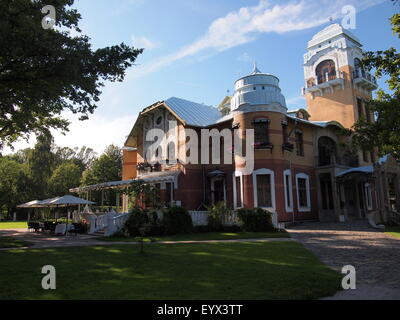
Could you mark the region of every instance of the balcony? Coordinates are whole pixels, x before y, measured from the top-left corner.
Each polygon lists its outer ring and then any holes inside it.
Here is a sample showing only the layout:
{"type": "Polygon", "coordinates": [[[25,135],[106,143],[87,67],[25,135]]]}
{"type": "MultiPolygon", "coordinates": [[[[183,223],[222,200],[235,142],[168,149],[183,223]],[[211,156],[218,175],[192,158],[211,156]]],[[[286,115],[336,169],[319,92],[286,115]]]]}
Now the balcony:
{"type": "Polygon", "coordinates": [[[161,170],[161,166],[159,163],[152,165],[151,164],[147,162],[142,162],[144,163],[139,163],[137,166],[137,171],[141,174],[149,173],[154,172],[160,172],[161,170]]]}
{"type": "Polygon", "coordinates": [[[339,71],[335,71],[330,73],[325,73],[325,75],[317,77],[317,82],[314,81],[316,80],[308,81],[305,86],[307,87],[303,88],[303,95],[310,93],[314,96],[315,93],[319,92],[322,97],[323,94],[325,89],[329,88],[332,94],[334,91],[334,87],[339,86],[343,89],[344,89],[344,77],[343,72],[339,71]]]}
{"type": "Polygon", "coordinates": [[[375,77],[368,72],[360,68],[354,70],[352,75],[353,77],[353,81],[354,85],[361,87],[366,90],[373,91],[371,90],[376,90],[378,87],[377,81],[375,77]]]}

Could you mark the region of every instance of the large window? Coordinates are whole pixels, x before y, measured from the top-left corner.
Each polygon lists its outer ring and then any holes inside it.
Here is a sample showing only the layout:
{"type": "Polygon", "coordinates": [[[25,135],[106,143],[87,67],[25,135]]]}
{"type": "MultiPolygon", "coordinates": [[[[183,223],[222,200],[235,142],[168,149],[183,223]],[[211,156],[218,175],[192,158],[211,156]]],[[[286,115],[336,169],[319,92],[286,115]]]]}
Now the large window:
{"type": "Polygon", "coordinates": [[[257,207],[272,209],[274,212],[275,208],[275,193],[274,172],[268,169],[259,169],[253,172],[253,182],[254,202],[254,206],[257,207]]]}
{"type": "Polygon", "coordinates": [[[285,200],[285,204],[286,212],[292,212],[293,210],[293,201],[292,184],[292,180],[291,171],[289,170],[285,170],[284,173],[283,178],[284,176],[284,184],[285,200]]]}
{"type": "Polygon", "coordinates": [[[265,119],[257,119],[253,121],[254,130],[255,146],[256,147],[263,147],[268,146],[270,145],[269,138],[269,131],[268,133],[269,127],[269,120],[265,119]]]}
{"type": "Polygon", "coordinates": [[[297,200],[298,202],[298,210],[301,212],[306,212],[311,210],[310,189],[309,180],[309,176],[305,174],[301,173],[296,175],[297,200]]]}
{"type": "Polygon", "coordinates": [[[233,187],[234,205],[234,209],[241,208],[243,207],[243,190],[242,185],[243,187],[242,181],[243,177],[240,172],[235,172],[233,176],[233,187]]]}
{"type": "Polygon", "coordinates": [[[316,74],[318,82],[318,84],[320,84],[331,80],[336,79],[336,73],[335,64],[333,60],[325,60],[318,65],[316,69],[316,74]]]}
{"type": "Polygon", "coordinates": [[[165,184],[166,188],[166,206],[169,207],[171,206],[173,201],[174,195],[174,184],[169,182],[168,182],[165,184]]]}

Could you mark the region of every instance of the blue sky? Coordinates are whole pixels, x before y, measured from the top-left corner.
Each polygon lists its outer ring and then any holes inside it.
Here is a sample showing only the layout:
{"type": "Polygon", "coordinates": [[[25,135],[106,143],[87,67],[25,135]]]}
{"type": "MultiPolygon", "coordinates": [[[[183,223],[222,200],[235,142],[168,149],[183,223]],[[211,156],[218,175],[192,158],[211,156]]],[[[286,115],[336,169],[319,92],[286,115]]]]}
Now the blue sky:
{"type": "MultiPolygon", "coordinates": [[[[215,106],[224,98],[228,89],[232,94],[234,82],[238,77],[250,73],[254,59],[261,70],[278,76],[281,80],[280,85],[289,108],[305,107],[305,103],[300,94],[304,81],[302,63],[307,44],[313,35],[329,24],[329,17],[335,18],[334,22],[340,23],[343,17],[341,10],[344,5],[353,5],[357,11],[356,30],[351,30],[361,41],[367,51],[398,47],[398,40],[392,36],[388,19],[399,9],[388,0],[340,0],[336,1],[294,0],[290,1],[232,0],[77,0],[74,5],[82,15],[80,26],[91,39],[94,47],[101,47],[123,42],[147,49],[137,60],[138,65],[128,70],[124,83],[106,84],[98,108],[89,121],[79,122],[73,116],[65,114],[72,121],[71,130],[65,136],[55,133],[56,144],[72,147],[86,145],[100,152],[111,142],[122,146],[139,112],[145,107],[155,102],[174,96],[215,106]]],[[[21,142],[14,145],[17,149],[26,147],[27,143],[21,142]]]]}

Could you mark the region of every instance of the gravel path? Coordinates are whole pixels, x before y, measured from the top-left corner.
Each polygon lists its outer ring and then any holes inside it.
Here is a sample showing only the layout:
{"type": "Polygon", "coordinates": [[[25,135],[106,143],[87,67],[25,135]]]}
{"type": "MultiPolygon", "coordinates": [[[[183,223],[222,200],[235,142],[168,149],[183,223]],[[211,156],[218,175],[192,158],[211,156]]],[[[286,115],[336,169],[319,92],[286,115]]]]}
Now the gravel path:
{"type": "Polygon", "coordinates": [[[350,223],[323,223],[319,222],[311,223],[304,223],[290,228],[286,231],[290,232],[293,238],[301,242],[305,247],[311,251],[327,265],[340,272],[343,266],[348,265],[353,265],[356,270],[357,285],[358,289],[345,291],[339,293],[331,299],[400,299],[400,240],[392,237],[386,234],[381,231],[370,228],[366,221],[357,221],[350,223]]]}

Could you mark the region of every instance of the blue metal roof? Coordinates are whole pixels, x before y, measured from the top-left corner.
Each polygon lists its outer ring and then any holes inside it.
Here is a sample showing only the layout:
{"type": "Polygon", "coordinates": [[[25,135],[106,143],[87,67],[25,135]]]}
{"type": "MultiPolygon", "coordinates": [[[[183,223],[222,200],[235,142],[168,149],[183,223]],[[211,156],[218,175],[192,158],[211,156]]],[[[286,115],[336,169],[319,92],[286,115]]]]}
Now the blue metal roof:
{"type": "Polygon", "coordinates": [[[352,173],[373,173],[374,169],[372,165],[368,166],[366,166],[354,168],[349,169],[339,173],[335,176],[338,177],[343,176],[352,173]]]}
{"type": "Polygon", "coordinates": [[[178,116],[185,121],[187,125],[197,126],[201,127],[208,126],[217,122],[218,119],[222,117],[222,115],[218,109],[214,107],[205,105],[174,97],[172,97],[164,101],[167,106],[178,116]]]}

